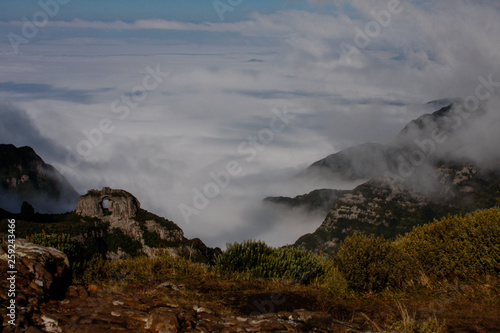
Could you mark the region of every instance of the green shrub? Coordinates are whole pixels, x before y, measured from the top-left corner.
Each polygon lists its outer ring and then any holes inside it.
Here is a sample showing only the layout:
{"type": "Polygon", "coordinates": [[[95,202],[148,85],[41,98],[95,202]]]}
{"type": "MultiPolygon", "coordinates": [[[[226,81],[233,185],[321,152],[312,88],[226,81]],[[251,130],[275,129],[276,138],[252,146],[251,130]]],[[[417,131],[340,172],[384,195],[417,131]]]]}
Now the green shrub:
{"type": "Polygon", "coordinates": [[[63,252],[68,256],[68,260],[71,262],[81,261],[80,260],[82,252],[82,247],[80,243],[67,234],[54,234],[36,233],[26,237],[29,242],[43,246],[47,247],[51,247],[63,252]]]}
{"type": "Polygon", "coordinates": [[[474,278],[488,274],[500,274],[500,207],[490,209],[464,215],[450,216],[426,225],[414,228],[414,230],[396,241],[396,247],[402,252],[415,259],[418,263],[418,268],[426,274],[438,278],[474,278]]]}
{"type": "Polygon", "coordinates": [[[271,264],[270,271],[275,272],[275,276],[278,277],[288,278],[300,283],[307,284],[320,275],[323,274],[323,266],[318,258],[312,254],[296,248],[279,248],[270,256],[269,260],[271,264]]]}
{"type": "Polygon", "coordinates": [[[104,280],[107,276],[109,270],[108,267],[110,264],[110,262],[105,260],[99,255],[95,255],[93,258],[83,264],[83,271],[81,281],[82,282],[87,285],[100,282],[104,280]]]}
{"type": "Polygon", "coordinates": [[[263,242],[259,241],[258,242],[252,241],[245,241],[239,245],[239,243],[227,244],[227,249],[223,252],[221,256],[217,257],[216,262],[217,267],[223,271],[230,272],[245,272],[253,269],[259,265],[259,263],[263,261],[263,257],[269,256],[274,250],[263,242]]]}
{"type": "Polygon", "coordinates": [[[135,256],[139,255],[140,251],[142,248],[142,244],[138,241],[133,240],[130,236],[126,235],[121,229],[116,228],[112,228],[110,232],[106,234],[104,238],[107,245],[109,251],[116,251],[120,249],[126,253],[131,256],[135,256]]]}
{"type": "Polygon", "coordinates": [[[74,239],[68,234],[54,234],[36,233],[26,237],[28,241],[42,246],[54,248],[66,254],[68,258],[73,281],[76,282],[80,282],[84,271],[87,252],[82,244],[74,239]]]}
{"type": "Polygon", "coordinates": [[[322,261],[324,274],[318,276],[317,280],[317,284],[328,289],[332,293],[343,293],[347,291],[348,287],[348,282],[335,264],[332,259],[323,259],[322,261]]]}
{"type": "Polygon", "coordinates": [[[362,235],[353,235],[345,239],[341,244],[337,252],[333,257],[334,263],[345,278],[352,289],[363,291],[379,291],[387,287],[394,287],[399,286],[411,275],[411,259],[398,251],[394,245],[390,242],[381,237],[368,236],[362,235]]]}
{"type": "Polygon", "coordinates": [[[291,279],[297,282],[306,284],[311,282],[315,278],[323,273],[320,260],[312,254],[295,248],[281,248],[277,249],[269,246],[261,241],[246,241],[240,244],[236,243],[227,245],[227,250],[223,252],[220,256],[216,258],[216,266],[220,271],[229,272],[249,273],[252,277],[271,278],[280,278],[291,279]]]}
{"type": "Polygon", "coordinates": [[[157,232],[150,232],[146,229],[143,233],[143,237],[145,245],[146,245],[153,248],[158,248],[162,247],[164,243],[166,243],[160,236],[157,232]]]}

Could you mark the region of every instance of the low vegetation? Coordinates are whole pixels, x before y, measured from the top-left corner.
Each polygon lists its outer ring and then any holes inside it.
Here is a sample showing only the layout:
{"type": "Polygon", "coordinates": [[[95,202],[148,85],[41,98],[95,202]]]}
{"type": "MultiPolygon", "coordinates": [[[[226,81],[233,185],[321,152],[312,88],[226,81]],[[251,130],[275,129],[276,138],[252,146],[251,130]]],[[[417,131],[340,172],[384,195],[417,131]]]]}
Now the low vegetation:
{"type": "Polygon", "coordinates": [[[476,279],[489,274],[495,275],[500,273],[500,207],[463,215],[449,216],[438,221],[415,228],[412,232],[397,240],[395,244],[398,250],[413,259],[412,265],[416,265],[420,271],[430,276],[442,279],[476,279]]]}
{"type": "Polygon", "coordinates": [[[56,235],[40,233],[29,236],[29,241],[57,248],[67,254],[78,277],[75,281],[89,285],[96,284],[108,288],[143,289],[166,280],[186,284],[191,293],[187,297],[200,297],[200,290],[210,290],[212,297],[223,299],[239,293],[241,298],[250,302],[251,298],[247,293],[262,294],[262,290],[283,290],[294,307],[311,307],[316,310],[329,311],[345,307],[353,312],[352,319],[374,330],[386,330],[398,332],[445,332],[447,327],[451,327],[454,320],[462,320],[457,309],[470,307],[475,316],[495,317],[493,304],[498,304],[500,284],[500,208],[496,207],[463,215],[449,216],[420,227],[394,240],[362,235],[352,235],[342,242],[336,253],[326,256],[319,256],[291,247],[275,248],[258,241],[229,244],[213,265],[194,263],[188,259],[170,256],[167,250],[152,259],[142,256],[111,262],[99,256],[89,258],[81,244],[68,234],[56,235]],[[291,302],[296,297],[299,301],[291,302]]]}
{"type": "Polygon", "coordinates": [[[30,242],[44,246],[54,248],[66,254],[68,258],[73,282],[76,283],[80,283],[84,282],[82,278],[91,265],[91,260],[95,257],[101,258],[101,255],[96,255],[94,244],[91,241],[82,243],[78,241],[69,234],[47,234],[44,232],[29,235],[25,238],[30,242]]]}
{"type": "Polygon", "coordinates": [[[247,241],[240,244],[236,243],[227,245],[227,249],[216,260],[216,267],[219,271],[233,273],[246,273],[253,277],[264,278],[276,278],[289,279],[306,285],[324,273],[321,259],[310,253],[294,248],[273,248],[260,241],[247,241]]]}

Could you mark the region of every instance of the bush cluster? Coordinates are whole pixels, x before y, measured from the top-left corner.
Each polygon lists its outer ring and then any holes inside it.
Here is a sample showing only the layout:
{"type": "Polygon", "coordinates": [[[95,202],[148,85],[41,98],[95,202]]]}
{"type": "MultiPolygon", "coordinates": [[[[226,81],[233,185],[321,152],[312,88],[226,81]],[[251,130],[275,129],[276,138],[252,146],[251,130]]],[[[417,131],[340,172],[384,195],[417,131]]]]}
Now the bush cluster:
{"type": "Polygon", "coordinates": [[[252,241],[254,240],[241,243],[228,244],[226,250],[220,256],[216,258],[216,267],[223,272],[230,272],[249,273],[252,277],[269,278],[279,278],[290,279],[300,283],[307,284],[323,273],[323,267],[319,258],[312,254],[296,248],[274,248],[267,245],[261,241],[252,241]]]}
{"type": "Polygon", "coordinates": [[[124,252],[131,256],[135,256],[139,255],[141,248],[142,250],[142,245],[140,242],[133,239],[129,236],[124,233],[121,229],[116,228],[112,228],[111,231],[105,234],[104,239],[108,247],[108,251],[118,251],[119,248],[124,252]]]}
{"type": "Polygon", "coordinates": [[[394,287],[400,286],[411,273],[411,269],[410,258],[396,248],[393,243],[388,241],[381,237],[368,236],[364,235],[354,235],[346,238],[333,258],[334,262],[348,282],[350,287],[356,290],[370,290],[379,291],[389,286],[394,287]]]}
{"type": "Polygon", "coordinates": [[[460,278],[476,278],[489,274],[500,274],[500,208],[496,207],[487,210],[483,210],[461,216],[461,215],[450,216],[426,225],[414,228],[413,231],[396,241],[396,245],[400,251],[415,259],[419,270],[430,276],[441,279],[460,278]]]}
{"type": "Polygon", "coordinates": [[[390,241],[372,236],[356,235],[346,238],[333,257],[335,264],[348,282],[349,287],[356,290],[381,290],[388,287],[396,287],[423,274],[427,276],[439,279],[472,279],[487,275],[500,273],[500,208],[497,207],[463,215],[449,216],[425,225],[416,227],[410,232],[394,241],[390,241]]]}

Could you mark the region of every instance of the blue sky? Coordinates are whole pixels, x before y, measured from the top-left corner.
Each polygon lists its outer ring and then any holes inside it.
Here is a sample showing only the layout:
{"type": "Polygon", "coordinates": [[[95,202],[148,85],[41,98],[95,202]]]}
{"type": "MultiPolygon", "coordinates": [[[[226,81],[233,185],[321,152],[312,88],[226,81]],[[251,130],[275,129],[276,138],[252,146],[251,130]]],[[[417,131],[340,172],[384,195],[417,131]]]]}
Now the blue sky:
{"type": "MultiPolygon", "coordinates": [[[[141,19],[157,19],[174,20],[186,22],[214,22],[220,20],[214,8],[214,1],[208,0],[147,0],[143,1],[131,0],[73,0],[61,7],[65,8],[57,17],[61,20],[72,20],[77,18],[85,20],[96,20],[109,21],[118,20],[131,21],[141,19]]],[[[228,12],[224,19],[230,21],[240,20],[248,17],[248,12],[255,11],[266,13],[270,13],[280,10],[294,9],[303,10],[320,10],[319,6],[313,5],[306,1],[286,0],[242,0],[241,3],[233,1],[236,6],[230,6],[238,9],[228,12]]],[[[40,9],[36,1],[20,0],[15,1],[9,0],[1,0],[0,5],[2,9],[0,13],[0,20],[4,21],[17,20],[24,16],[29,17],[30,13],[34,13],[40,9]]],[[[321,6],[321,10],[335,8],[330,6],[321,6]]],[[[229,4],[227,0],[221,0],[225,4],[229,4]]]]}

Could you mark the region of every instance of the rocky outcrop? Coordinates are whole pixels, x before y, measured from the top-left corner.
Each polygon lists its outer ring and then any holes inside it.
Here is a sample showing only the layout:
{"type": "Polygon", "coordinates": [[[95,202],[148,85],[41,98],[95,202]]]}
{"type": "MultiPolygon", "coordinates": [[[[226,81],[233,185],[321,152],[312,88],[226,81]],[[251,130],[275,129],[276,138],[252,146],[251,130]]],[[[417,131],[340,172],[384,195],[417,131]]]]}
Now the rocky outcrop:
{"type": "Polygon", "coordinates": [[[135,217],[140,207],[140,203],[133,195],[126,191],[118,189],[116,190],[105,186],[101,191],[95,190],[90,190],[87,194],[80,197],[76,209],[76,213],[88,217],[101,217],[108,215],[118,219],[131,219],[135,217]]]}
{"type": "Polygon", "coordinates": [[[9,294],[12,289],[15,289],[16,310],[15,312],[16,332],[21,332],[28,328],[33,322],[33,314],[38,312],[42,303],[54,299],[60,299],[64,298],[65,292],[71,281],[68,259],[66,255],[58,250],[37,245],[30,243],[23,239],[16,239],[15,244],[15,274],[7,273],[13,271],[8,260],[8,256],[3,247],[0,247],[0,303],[1,301],[0,313],[4,327],[11,327],[8,322],[12,317],[6,316],[11,313],[7,308],[12,298],[9,294]],[[6,278],[15,276],[15,288],[11,288],[10,281],[6,278]]]}
{"type": "Polygon", "coordinates": [[[102,190],[90,190],[87,194],[80,197],[75,213],[83,217],[96,218],[102,222],[108,224],[109,249],[106,255],[110,259],[114,260],[141,253],[153,257],[160,248],[167,250],[171,255],[177,255],[189,257],[196,261],[205,262],[212,261],[214,257],[220,250],[207,248],[199,239],[189,240],[185,238],[182,229],[173,222],[141,209],[139,200],[126,190],[114,189],[105,186],[102,190]]]}
{"type": "MultiPolygon", "coordinates": [[[[118,230],[123,233],[123,237],[128,237],[130,241],[139,243],[143,253],[150,255],[154,255],[154,247],[160,247],[164,243],[168,243],[172,245],[178,245],[186,241],[184,237],[183,232],[175,223],[161,218],[140,209],[140,201],[130,193],[124,190],[105,187],[101,190],[90,190],[87,194],[80,197],[75,213],[84,217],[97,218],[104,223],[109,223],[109,231],[112,235],[114,230],[118,230]],[[157,240],[153,245],[151,239],[157,240]]],[[[108,253],[108,257],[114,259],[118,259],[127,255],[122,248],[112,250],[108,253]]]]}

